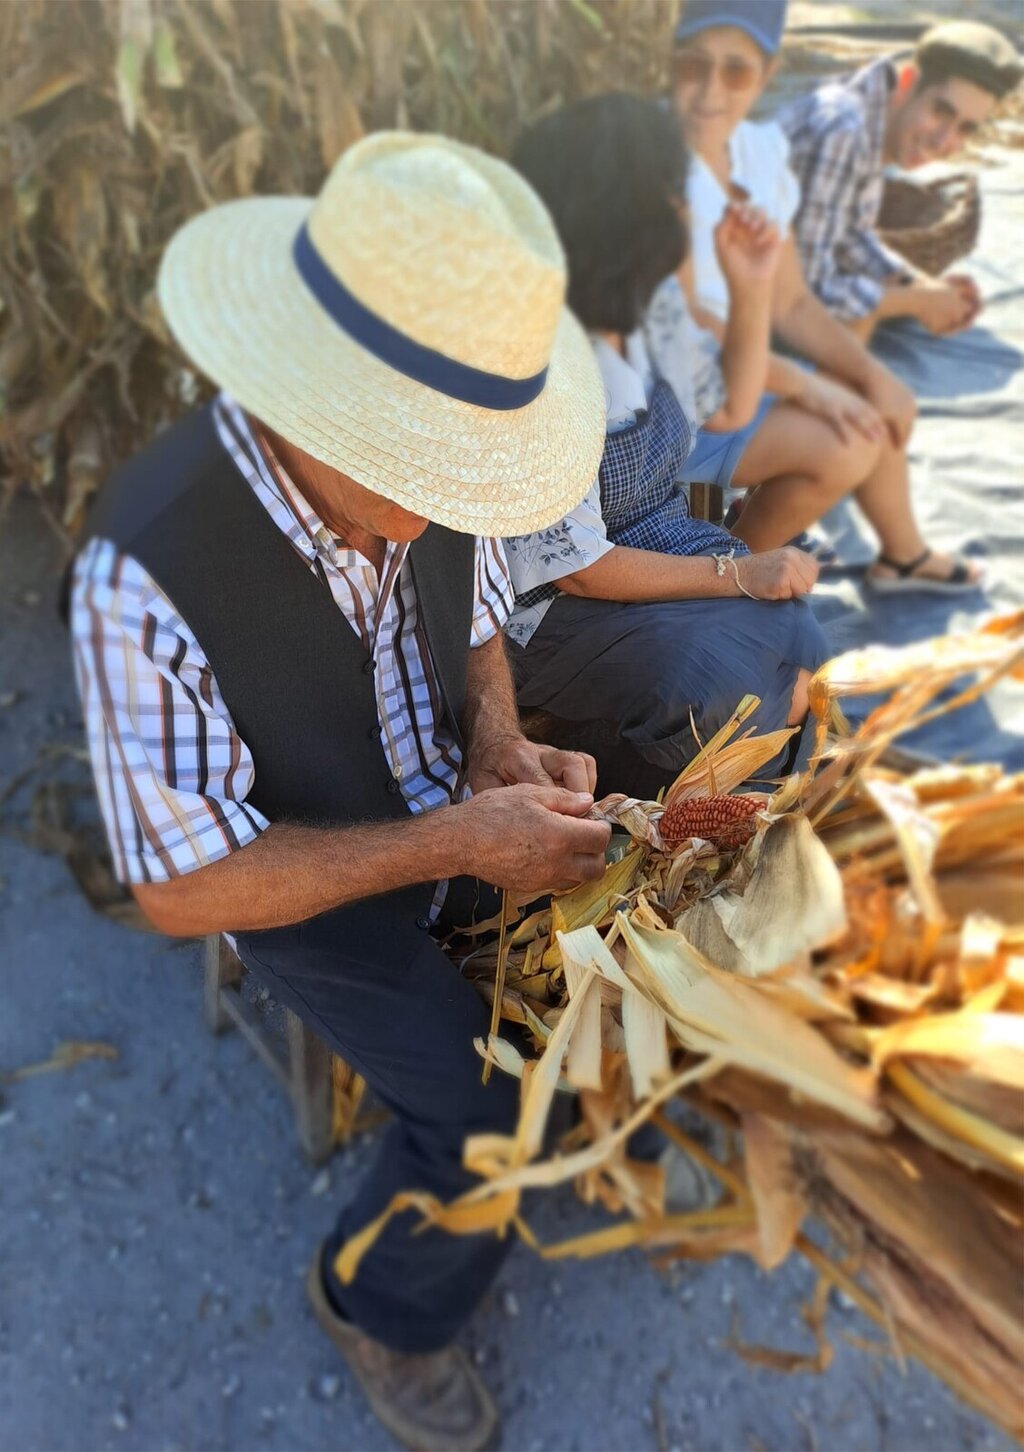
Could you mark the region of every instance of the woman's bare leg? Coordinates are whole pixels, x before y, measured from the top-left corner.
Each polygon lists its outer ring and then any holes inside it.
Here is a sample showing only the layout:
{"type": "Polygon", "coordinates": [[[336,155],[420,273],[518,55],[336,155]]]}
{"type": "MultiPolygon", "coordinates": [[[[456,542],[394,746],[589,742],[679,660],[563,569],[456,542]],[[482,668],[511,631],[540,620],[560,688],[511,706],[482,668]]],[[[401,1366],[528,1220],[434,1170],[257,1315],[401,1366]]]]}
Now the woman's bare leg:
{"type": "Polygon", "coordinates": [[[760,487],[747,499],[733,532],[756,552],[781,547],[813,523],[864,480],[878,461],[880,445],[858,435],[845,444],[826,422],[793,405],[781,403],[773,407],[745,450],[732,481],[734,488],[760,487]]]}
{"type": "MultiPolygon", "coordinates": [[[[879,539],[879,553],[903,565],[917,559],[929,548],[915,520],[910,494],[909,470],[906,452],[886,442],[873,470],[854,492],[854,497],[879,539]]],[[[950,556],[933,551],[914,573],[918,577],[942,580],[949,576],[955,562],[950,556]]],[[[895,572],[880,563],[871,566],[871,573],[880,577],[891,577],[895,572]]],[[[971,577],[980,580],[981,572],[977,566],[970,565],[971,577]]]]}
{"type": "Polygon", "coordinates": [[[808,687],[811,676],[811,672],[805,668],[800,668],[797,674],[790,704],[790,711],[787,718],[787,725],[792,726],[801,724],[805,719],[809,710],[809,702],[808,687]]]}
{"type": "MultiPolygon", "coordinates": [[[[856,436],[845,444],[830,425],[793,404],[776,404],[746,447],[732,481],[733,487],[753,489],[732,532],[756,552],[779,548],[817,520],[842,498],[852,494],[879,538],[879,553],[904,565],[920,557],[929,548],[914,517],[910,491],[908,460],[905,451],[856,436]]],[[[956,562],[950,556],[934,551],[914,573],[922,578],[947,579],[956,562]]],[[[887,566],[873,565],[870,573],[882,577],[894,574],[887,566]]],[[[970,566],[972,579],[980,579],[980,569],[970,566]]]]}

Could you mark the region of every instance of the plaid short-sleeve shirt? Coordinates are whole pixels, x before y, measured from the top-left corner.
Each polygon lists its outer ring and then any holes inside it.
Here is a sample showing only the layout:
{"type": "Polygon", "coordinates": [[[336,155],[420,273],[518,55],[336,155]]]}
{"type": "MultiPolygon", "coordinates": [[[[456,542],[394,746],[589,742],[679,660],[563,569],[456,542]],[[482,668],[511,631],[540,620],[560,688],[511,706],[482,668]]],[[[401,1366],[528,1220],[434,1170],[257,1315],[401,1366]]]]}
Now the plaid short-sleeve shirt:
{"type": "Polygon", "coordinates": [[[779,113],[778,120],[790,140],[790,164],[800,182],[801,202],[792,225],[808,284],[826,307],[843,319],[857,319],[875,310],[890,279],[908,272],[908,262],[884,245],[876,230],[884,183],[883,148],[888,104],[895,78],[893,64],[884,58],[847,77],[825,84],[797,99],[779,113]]]}
{"type": "MultiPolygon", "coordinates": [[[[124,882],[161,882],[209,864],[253,841],[269,823],[248,801],[254,782],[253,756],[235,728],[200,642],[139,562],[97,537],[84,549],[75,567],[71,603],[74,662],[99,798],[117,873],[124,882]]],[[[242,475],[279,529],[329,588],[334,601],[378,665],[374,675],[382,748],[412,812],[423,812],[449,803],[464,791],[461,751],[443,718],[440,690],[418,609],[406,545],[389,542],[380,575],[367,559],[331,536],[264,441],[257,438],[244,412],[223,395],[214,407],[218,434],[242,475]]],[[[471,645],[479,647],[502,629],[512,607],[512,591],[503,550],[498,540],[477,539],[471,645]]]]}

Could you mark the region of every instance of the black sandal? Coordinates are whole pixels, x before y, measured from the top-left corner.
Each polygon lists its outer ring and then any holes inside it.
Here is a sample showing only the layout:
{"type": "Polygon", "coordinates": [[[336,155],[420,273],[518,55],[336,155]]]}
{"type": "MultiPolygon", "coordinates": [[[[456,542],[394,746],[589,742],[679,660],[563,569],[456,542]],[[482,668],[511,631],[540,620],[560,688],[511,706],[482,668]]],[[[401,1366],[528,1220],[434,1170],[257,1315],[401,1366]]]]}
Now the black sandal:
{"type": "Polygon", "coordinates": [[[960,558],[955,558],[952,570],[944,579],[918,575],[917,571],[933,556],[934,551],[927,549],[911,562],[901,563],[885,555],[879,555],[875,563],[892,570],[895,578],[875,575],[869,570],[866,580],[869,587],[879,594],[911,593],[963,594],[980,588],[981,580],[972,577],[968,563],[960,558]]]}

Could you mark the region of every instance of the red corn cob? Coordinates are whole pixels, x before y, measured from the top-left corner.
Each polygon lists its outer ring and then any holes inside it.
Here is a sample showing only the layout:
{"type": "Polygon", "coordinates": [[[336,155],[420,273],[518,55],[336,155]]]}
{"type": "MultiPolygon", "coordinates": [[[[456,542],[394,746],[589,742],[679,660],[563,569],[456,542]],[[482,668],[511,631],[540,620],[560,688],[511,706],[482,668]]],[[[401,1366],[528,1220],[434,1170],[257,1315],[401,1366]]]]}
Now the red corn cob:
{"type": "Polygon", "coordinates": [[[666,843],[676,843],[698,836],[723,848],[741,847],[753,834],[755,813],[766,804],[764,796],[720,794],[704,798],[676,801],[668,806],[661,818],[659,825],[662,838],[666,843]]]}

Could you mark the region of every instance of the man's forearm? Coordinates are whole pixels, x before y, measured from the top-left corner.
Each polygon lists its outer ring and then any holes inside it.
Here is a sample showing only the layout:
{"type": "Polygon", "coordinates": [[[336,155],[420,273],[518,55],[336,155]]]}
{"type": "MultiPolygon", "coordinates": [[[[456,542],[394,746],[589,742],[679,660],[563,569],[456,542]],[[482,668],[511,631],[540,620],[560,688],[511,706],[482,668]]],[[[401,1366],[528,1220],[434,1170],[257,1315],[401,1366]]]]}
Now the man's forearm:
{"type": "Polygon", "coordinates": [[[817,365],[821,370],[836,376],[859,390],[865,388],[875,365],[864,344],[843,324],[833,317],[813,294],[805,291],[782,316],[776,320],[775,331],[785,344],[817,365]]]}
{"type": "Polygon", "coordinates": [[[461,873],[467,868],[458,851],[459,833],[454,810],[444,809],[407,820],[328,829],[277,822],[250,844],[215,863],[165,883],[136,885],[132,890],[142,910],[157,929],[172,936],[195,937],[217,932],[268,929],[299,922],[364,898],[461,873]]]}
{"type": "Polygon", "coordinates": [[[782,400],[798,401],[802,395],[807,377],[807,372],[791,359],[773,351],[769,356],[766,383],[766,389],[782,400]]]}
{"type": "Polygon", "coordinates": [[[467,667],[467,682],[463,729],[468,755],[478,754],[495,741],[521,735],[514,686],[505,652],[504,635],[500,632],[488,641],[470,651],[467,667]]]}

